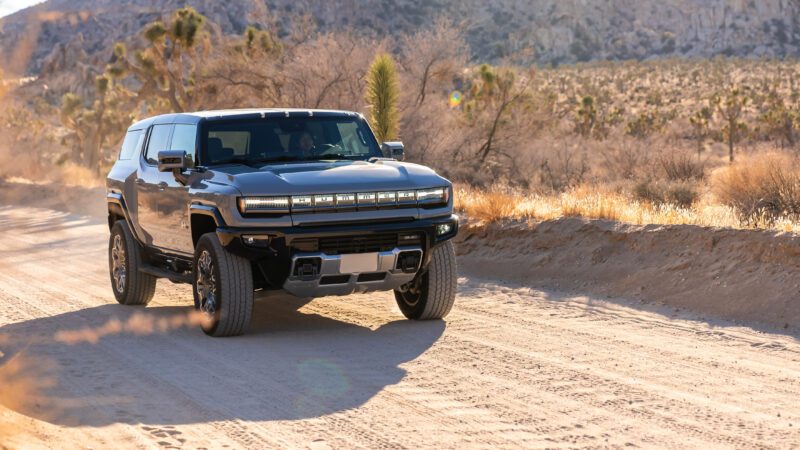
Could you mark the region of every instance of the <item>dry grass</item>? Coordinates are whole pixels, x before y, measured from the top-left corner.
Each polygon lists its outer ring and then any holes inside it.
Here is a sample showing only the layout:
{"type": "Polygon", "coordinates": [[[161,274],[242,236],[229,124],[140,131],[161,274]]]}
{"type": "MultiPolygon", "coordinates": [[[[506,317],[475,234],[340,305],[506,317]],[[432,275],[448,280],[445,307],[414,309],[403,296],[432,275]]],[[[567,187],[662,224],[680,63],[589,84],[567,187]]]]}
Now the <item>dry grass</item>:
{"type": "Polygon", "coordinates": [[[800,172],[797,155],[785,153],[768,153],[742,159],[734,165],[717,170],[712,176],[711,185],[716,198],[720,203],[733,207],[737,212],[741,221],[748,224],[770,226],[774,221],[785,220],[793,222],[800,220],[800,172]]]}
{"type": "MultiPolygon", "coordinates": [[[[455,189],[455,207],[457,211],[484,223],[499,222],[512,219],[523,220],[550,220],[567,217],[581,217],[591,219],[604,219],[639,225],[650,224],[687,224],[705,226],[736,228],[755,228],[754,224],[742,223],[732,207],[712,203],[707,200],[689,208],[683,208],[668,204],[655,205],[651,203],[634,200],[624,194],[597,187],[582,186],[560,194],[547,195],[537,194],[527,194],[498,189],[486,192],[470,187],[460,186],[455,189]]],[[[800,233],[800,224],[787,219],[779,219],[766,228],[800,233]]]]}

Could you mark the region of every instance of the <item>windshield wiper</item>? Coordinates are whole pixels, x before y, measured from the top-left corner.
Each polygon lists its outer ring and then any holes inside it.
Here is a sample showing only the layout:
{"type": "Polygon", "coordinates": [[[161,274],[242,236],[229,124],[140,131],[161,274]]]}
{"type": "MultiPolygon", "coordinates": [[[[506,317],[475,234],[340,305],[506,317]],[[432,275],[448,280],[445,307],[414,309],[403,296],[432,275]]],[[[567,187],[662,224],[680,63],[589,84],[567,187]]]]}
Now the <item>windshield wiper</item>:
{"type": "Polygon", "coordinates": [[[214,163],[214,165],[236,164],[240,164],[248,166],[253,168],[253,161],[245,157],[235,157],[226,160],[214,163]]]}
{"type": "Polygon", "coordinates": [[[278,157],[270,158],[263,158],[253,159],[249,161],[259,164],[278,162],[298,161],[303,160],[297,156],[293,155],[283,155],[278,157]]]}
{"type": "Polygon", "coordinates": [[[328,160],[350,160],[351,155],[346,155],[338,153],[327,153],[319,155],[314,155],[303,159],[309,161],[328,160]]]}

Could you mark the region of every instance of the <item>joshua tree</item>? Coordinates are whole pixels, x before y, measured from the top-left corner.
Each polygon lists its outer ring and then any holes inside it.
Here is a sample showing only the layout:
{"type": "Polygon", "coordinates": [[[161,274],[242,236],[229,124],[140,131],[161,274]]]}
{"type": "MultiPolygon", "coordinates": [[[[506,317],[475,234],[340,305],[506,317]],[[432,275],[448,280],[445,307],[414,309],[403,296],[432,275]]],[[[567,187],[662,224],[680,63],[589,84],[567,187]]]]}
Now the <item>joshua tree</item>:
{"type": "Polygon", "coordinates": [[[746,129],[745,124],[739,120],[749,99],[737,88],[735,88],[726,93],[724,98],[719,95],[715,96],[714,103],[718,112],[724,121],[723,133],[728,141],[729,151],[729,162],[733,164],[734,158],[734,146],[740,140],[740,136],[746,129]]]}
{"type": "Polygon", "coordinates": [[[65,94],[62,99],[60,117],[63,124],[72,131],[71,137],[73,142],[73,161],[93,169],[100,170],[100,163],[103,156],[103,150],[106,145],[117,141],[121,134],[133,118],[129,111],[130,92],[126,90],[115,86],[112,79],[106,75],[101,75],[95,78],[95,99],[88,107],[83,99],[72,93],[65,94]]]}
{"type": "Polygon", "coordinates": [[[396,139],[398,135],[398,120],[397,105],[399,96],[396,69],[392,57],[386,53],[381,53],[376,56],[368,71],[367,76],[366,101],[370,108],[370,121],[379,141],[386,141],[396,139]]]}
{"type": "Polygon", "coordinates": [[[781,96],[772,91],[767,98],[767,104],[763,113],[759,119],[765,126],[768,136],[779,141],[781,146],[793,147],[796,139],[795,134],[795,130],[800,119],[800,113],[795,105],[787,106],[781,96]]]}
{"type": "Polygon", "coordinates": [[[698,159],[702,151],[704,142],[709,133],[710,122],[713,116],[713,112],[711,108],[707,106],[705,106],[691,115],[689,119],[690,124],[692,127],[697,144],[698,159]]]}
{"type": "Polygon", "coordinates": [[[581,101],[580,105],[576,113],[576,131],[583,136],[589,136],[594,128],[597,117],[597,112],[595,106],[595,102],[593,96],[585,96],[581,101]]]}
{"type": "Polygon", "coordinates": [[[504,134],[504,129],[510,126],[509,122],[513,117],[512,109],[520,105],[529,97],[528,88],[530,77],[520,77],[513,69],[505,68],[497,68],[484,64],[477,69],[476,74],[470,93],[471,101],[467,103],[465,110],[466,115],[472,118],[472,123],[486,129],[481,132],[482,143],[477,152],[478,164],[483,164],[489,156],[498,152],[498,143],[504,134]]]}
{"type": "MultiPolygon", "coordinates": [[[[206,21],[205,17],[189,6],[176,10],[168,24],[158,21],[149,24],[143,31],[143,36],[149,45],[145,49],[135,51],[131,60],[124,44],[119,42],[115,45],[113,60],[107,69],[108,73],[115,78],[121,78],[131,74],[137,78],[141,84],[138,93],[139,100],[143,100],[153,96],[165,99],[173,111],[179,112],[191,109],[195,100],[194,85],[196,80],[199,51],[205,53],[209,49],[208,37],[203,28],[206,21]]],[[[252,32],[252,38],[261,40],[261,36],[252,32]]]]}

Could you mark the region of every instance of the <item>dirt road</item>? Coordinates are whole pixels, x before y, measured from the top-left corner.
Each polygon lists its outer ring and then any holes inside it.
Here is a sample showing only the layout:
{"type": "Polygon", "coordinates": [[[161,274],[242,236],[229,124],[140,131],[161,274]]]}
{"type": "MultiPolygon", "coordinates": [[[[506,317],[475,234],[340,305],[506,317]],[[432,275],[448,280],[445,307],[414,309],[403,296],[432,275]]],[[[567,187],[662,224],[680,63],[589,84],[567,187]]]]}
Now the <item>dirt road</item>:
{"type": "Polygon", "coordinates": [[[445,322],[414,323],[403,320],[389,293],[314,300],[308,304],[275,295],[257,302],[251,334],[229,339],[208,339],[195,327],[180,327],[180,319],[190,311],[190,288],[160,281],[155,300],[144,310],[120,306],[113,302],[106,270],[107,227],[101,218],[83,218],[53,211],[0,206],[0,365],[0,431],[7,429],[0,446],[40,446],[218,448],[557,447],[593,446],[686,447],[790,447],[800,445],[800,344],[796,336],[761,331],[614,299],[600,299],[542,291],[461,274],[458,304],[445,322]],[[81,330],[70,339],[63,338],[68,330],[81,330]]]}

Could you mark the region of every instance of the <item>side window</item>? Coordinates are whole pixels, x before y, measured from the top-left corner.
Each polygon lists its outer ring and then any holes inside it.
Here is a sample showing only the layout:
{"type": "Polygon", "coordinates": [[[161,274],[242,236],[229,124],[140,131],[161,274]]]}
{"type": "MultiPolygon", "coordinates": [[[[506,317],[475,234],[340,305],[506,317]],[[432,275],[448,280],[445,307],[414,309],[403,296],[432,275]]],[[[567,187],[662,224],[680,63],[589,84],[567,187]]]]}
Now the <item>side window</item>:
{"type": "Polygon", "coordinates": [[[174,126],[170,124],[168,125],[154,125],[150,134],[146,156],[148,163],[153,164],[158,164],[158,152],[168,149],[168,146],[170,135],[174,126]]]}
{"type": "Polygon", "coordinates": [[[195,125],[183,124],[176,124],[174,130],[170,146],[170,149],[175,150],[182,150],[186,151],[187,155],[191,157],[192,161],[195,161],[196,138],[197,134],[197,129],[195,125]]]}
{"type": "Polygon", "coordinates": [[[129,130],[124,139],[118,159],[121,160],[130,160],[134,154],[141,146],[144,135],[143,130],[129,130]]]}

